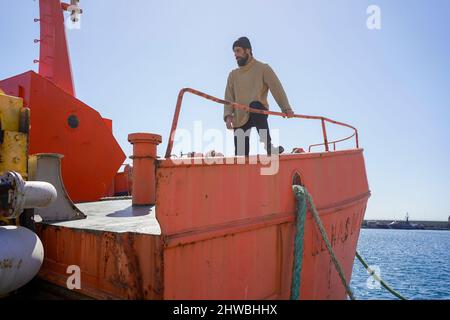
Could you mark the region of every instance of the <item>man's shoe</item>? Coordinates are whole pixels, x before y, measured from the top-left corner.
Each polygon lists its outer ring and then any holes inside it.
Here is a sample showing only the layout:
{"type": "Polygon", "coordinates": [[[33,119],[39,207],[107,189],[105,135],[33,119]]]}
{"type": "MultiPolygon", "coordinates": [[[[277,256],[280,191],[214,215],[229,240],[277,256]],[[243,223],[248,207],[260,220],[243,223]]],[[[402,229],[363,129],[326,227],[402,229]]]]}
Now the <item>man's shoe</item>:
{"type": "Polygon", "coordinates": [[[270,149],[270,152],[268,152],[268,155],[274,154],[278,154],[278,155],[283,153],[284,152],[284,148],[281,146],[275,147],[272,145],[270,149]]]}

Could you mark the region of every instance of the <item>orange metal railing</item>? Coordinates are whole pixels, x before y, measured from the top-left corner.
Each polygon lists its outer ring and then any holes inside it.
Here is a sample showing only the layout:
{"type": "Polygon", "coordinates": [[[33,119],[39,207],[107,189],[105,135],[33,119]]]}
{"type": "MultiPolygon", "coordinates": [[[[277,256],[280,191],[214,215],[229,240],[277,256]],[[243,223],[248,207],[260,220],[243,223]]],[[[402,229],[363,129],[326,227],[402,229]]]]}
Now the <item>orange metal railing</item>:
{"type": "MultiPolygon", "coordinates": [[[[347,124],[324,117],[295,114],[293,118],[320,120],[321,122],[324,142],[322,143],[314,144],[309,146],[308,151],[313,147],[324,145],[325,151],[329,151],[329,146],[331,143],[336,151],[336,143],[338,143],[355,137],[356,148],[359,148],[358,133],[357,129],[347,124]],[[352,135],[342,139],[332,141],[328,141],[326,127],[326,122],[350,128],[355,131],[352,135]]],[[[188,92],[223,105],[229,105],[236,109],[240,109],[255,113],[285,117],[288,115],[280,112],[268,111],[253,109],[248,106],[220,99],[191,88],[184,88],[179,92],[169,139],[166,151],[165,158],[169,158],[171,154],[180,112],[184,94],[188,92]]]]}

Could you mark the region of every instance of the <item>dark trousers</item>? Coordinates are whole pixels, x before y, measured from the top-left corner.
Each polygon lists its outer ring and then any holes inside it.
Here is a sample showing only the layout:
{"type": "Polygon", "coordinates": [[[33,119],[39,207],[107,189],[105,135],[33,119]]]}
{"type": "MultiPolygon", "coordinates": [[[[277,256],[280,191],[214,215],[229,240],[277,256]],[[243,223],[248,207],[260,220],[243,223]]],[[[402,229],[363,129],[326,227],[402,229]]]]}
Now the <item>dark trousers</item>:
{"type": "MultiPolygon", "coordinates": [[[[250,136],[251,130],[254,126],[256,128],[261,142],[263,142],[265,148],[270,156],[271,150],[271,139],[269,131],[268,122],[268,115],[255,113],[250,112],[248,122],[241,127],[234,129],[234,138],[235,154],[236,156],[249,155],[250,147],[250,136]]],[[[250,108],[262,110],[267,110],[261,102],[255,101],[250,104],[250,108]]]]}

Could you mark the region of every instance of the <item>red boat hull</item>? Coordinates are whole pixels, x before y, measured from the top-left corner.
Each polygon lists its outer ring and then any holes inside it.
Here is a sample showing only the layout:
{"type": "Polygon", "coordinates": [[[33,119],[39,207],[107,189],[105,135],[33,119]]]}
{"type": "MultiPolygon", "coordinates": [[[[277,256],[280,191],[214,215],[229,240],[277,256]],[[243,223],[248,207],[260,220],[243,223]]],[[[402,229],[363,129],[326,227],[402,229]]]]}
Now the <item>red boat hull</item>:
{"type": "MultiPolygon", "coordinates": [[[[207,164],[201,159],[195,159],[198,163],[176,165],[172,160],[159,161],[156,174],[156,206],[149,209],[150,216],[134,217],[140,221],[135,227],[120,226],[120,214],[108,219],[112,214],[106,214],[100,229],[88,220],[40,225],[39,234],[45,248],[46,256],[40,277],[65,287],[68,276],[66,270],[69,265],[78,265],[81,270],[82,293],[96,298],[143,299],[289,299],[291,287],[295,228],[296,202],[292,191],[293,175],[298,172],[302,183],[312,195],[334,250],[348,281],[350,280],[360,228],[370,193],[368,186],[362,149],[336,152],[284,155],[280,158],[278,174],[274,175],[260,175],[263,164],[207,164]],[[153,226],[159,222],[160,232],[149,231],[153,226]],[[156,213],[157,222],[151,215],[156,213]]],[[[305,228],[303,264],[300,299],[346,299],[346,293],[314,222],[308,213],[305,228]]],[[[226,162],[237,160],[231,157],[226,162]]],[[[98,204],[89,204],[91,209],[98,204]]]]}

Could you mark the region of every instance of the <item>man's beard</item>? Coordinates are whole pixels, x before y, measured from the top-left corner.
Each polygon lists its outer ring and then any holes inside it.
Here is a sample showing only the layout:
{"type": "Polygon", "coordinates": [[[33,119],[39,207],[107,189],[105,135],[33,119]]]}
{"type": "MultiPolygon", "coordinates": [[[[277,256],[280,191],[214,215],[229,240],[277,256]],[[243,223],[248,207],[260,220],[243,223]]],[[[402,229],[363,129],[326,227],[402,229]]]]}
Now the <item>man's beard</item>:
{"type": "Polygon", "coordinates": [[[249,59],[249,54],[245,54],[245,56],[241,58],[238,58],[237,61],[238,66],[242,67],[246,65],[249,59]]]}

